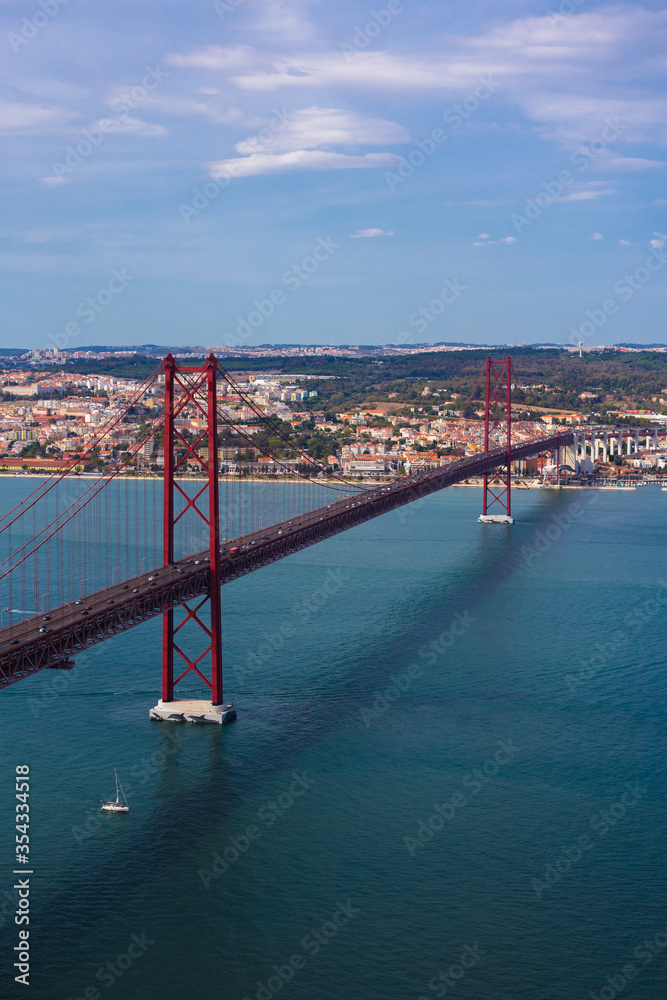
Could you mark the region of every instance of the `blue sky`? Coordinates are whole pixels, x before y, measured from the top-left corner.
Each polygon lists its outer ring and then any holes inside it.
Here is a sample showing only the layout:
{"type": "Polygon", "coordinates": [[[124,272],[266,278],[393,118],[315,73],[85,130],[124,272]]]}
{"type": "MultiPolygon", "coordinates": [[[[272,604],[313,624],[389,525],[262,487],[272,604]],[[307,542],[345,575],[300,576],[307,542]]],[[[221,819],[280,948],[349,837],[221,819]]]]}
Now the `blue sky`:
{"type": "Polygon", "coordinates": [[[0,0],[2,177],[5,197],[0,218],[1,346],[79,346],[93,344],[415,343],[434,340],[485,343],[571,342],[582,324],[587,343],[666,342],[667,232],[665,179],[667,10],[662,4],[624,5],[565,0],[450,3],[418,0],[210,0],[113,1],[0,0]]]}

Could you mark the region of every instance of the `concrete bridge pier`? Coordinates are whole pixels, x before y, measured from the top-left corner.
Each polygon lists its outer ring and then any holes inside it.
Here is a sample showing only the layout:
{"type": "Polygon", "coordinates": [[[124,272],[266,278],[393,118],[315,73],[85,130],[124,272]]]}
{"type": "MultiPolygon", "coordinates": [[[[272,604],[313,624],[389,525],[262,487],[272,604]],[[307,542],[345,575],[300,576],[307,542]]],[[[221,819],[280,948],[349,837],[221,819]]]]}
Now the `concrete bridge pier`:
{"type": "Polygon", "coordinates": [[[214,705],[209,701],[194,699],[182,700],[160,701],[149,712],[149,718],[154,721],[167,721],[201,723],[226,724],[236,719],[237,714],[233,705],[225,703],[218,705],[214,705]]]}
{"type": "Polygon", "coordinates": [[[566,464],[570,466],[574,471],[575,473],[579,471],[579,453],[578,434],[574,431],[572,444],[567,446],[565,452],[565,458],[566,464]]]}

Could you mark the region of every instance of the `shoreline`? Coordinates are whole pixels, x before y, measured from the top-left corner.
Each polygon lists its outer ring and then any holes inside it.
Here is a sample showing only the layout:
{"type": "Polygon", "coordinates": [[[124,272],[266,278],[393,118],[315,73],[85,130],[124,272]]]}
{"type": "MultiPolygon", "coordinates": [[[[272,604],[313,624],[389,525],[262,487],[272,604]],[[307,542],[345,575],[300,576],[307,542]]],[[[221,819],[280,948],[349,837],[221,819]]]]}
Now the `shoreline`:
{"type": "MultiPolygon", "coordinates": [[[[303,485],[308,482],[312,485],[326,486],[334,484],[340,486],[347,485],[351,487],[368,486],[387,486],[394,480],[357,480],[347,483],[338,479],[330,480],[305,480],[292,478],[260,477],[244,477],[222,476],[218,481],[220,485],[227,483],[260,483],[278,486],[292,485],[296,486],[303,485]]],[[[625,485],[568,484],[543,486],[537,481],[512,483],[513,489],[519,491],[536,489],[551,490],[580,490],[584,489],[608,491],[622,491],[635,490],[644,484],[640,481],[625,485]]],[[[32,472],[16,473],[0,470],[0,478],[51,479],[46,473],[32,472]]],[[[122,475],[114,477],[117,481],[152,482],[161,484],[164,480],[159,476],[122,475]]],[[[483,488],[483,480],[454,483],[448,488],[483,488]]],[[[194,476],[176,477],[179,482],[207,482],[206,477],[194,476]]],[[[77,475],[76,479],[98,481],[100,477],[86,473],[77,475]]],[[[667,481],[664,483],[652,483],[648,484],[667,490],[667,481]]]]}
{"type": "MultiPolygon", "coordinates": [[[[298,485],[305,483],[303,479],[267,477],[263,478],[219,476],[218,483],[231,482],[261,482],[279,485],[291,484],[298,485]]],[[[117,481],[134,481],[163,483],[163,478],[159,476],[118,475],[113,478],[117,481]]],[[[48,479],[52,477],[44,473],[13,473],[0,471],[0,478],[37,478],[48,479]]],[[[208,482],[207,477],[197,476],[186,476],[184,477],[175,477],[175,481],[182,482],[208,482]]],[[[83,480],[98,480],[105,478],[89,474],[80,474],[72,478],[83,480]]],[[[314,480],[308,481],[318,485],[327,485],[332,482],[340,484],[340,480],[314,480]]],[[[358,481],[348,485],[361,485],[358,481]]]]}
{"type": "MultiPolygon", "coordinates": [[[[641,483],[633,483],[626,486],[610,485],[582,484],[563,484],[559,486],[544,486],[535,481],[530,483],[512,484],[512,489],[518,491],[537,489],[541,489],[546,491],[571,490],[592,489],[596,490],[617,491],[636,490],[641,483]]],[[[475,482],[464,482],[452,484],[451,488],[463,487],[470,488],[483,488],[483,481],[475,482]]],[[[663,484],[657,483],[653,483],[649,485],[660,486],[663,484]]]]}

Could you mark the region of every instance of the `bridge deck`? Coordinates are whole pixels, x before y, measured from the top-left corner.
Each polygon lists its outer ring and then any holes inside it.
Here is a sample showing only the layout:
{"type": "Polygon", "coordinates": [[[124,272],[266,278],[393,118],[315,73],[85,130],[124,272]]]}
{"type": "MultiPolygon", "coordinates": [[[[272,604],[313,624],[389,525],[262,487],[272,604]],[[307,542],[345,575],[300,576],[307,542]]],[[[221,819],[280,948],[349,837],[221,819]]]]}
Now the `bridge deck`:
{"type": "MultiPolygon", "coordinates": [[[[208,593],[211,584],[206,552],[135,577],[48,612],[46,616],[38,615],[0,631],[0,689],[44,668],[66,668],[71,665],[71,657],[85,649],[182,603],[208,593]]],[[[480,456],[464,459],[429,472],[408,477],[355,494],[326,506],[225,543],[221,547],[220,585],[225,584],[320,541],[473,476],[490,472],[506,461],[506,450],[499,449],[480,456]]],[[[572,431],[513,446],[510,459],[514,461],[573,442],[572,431]]]]}

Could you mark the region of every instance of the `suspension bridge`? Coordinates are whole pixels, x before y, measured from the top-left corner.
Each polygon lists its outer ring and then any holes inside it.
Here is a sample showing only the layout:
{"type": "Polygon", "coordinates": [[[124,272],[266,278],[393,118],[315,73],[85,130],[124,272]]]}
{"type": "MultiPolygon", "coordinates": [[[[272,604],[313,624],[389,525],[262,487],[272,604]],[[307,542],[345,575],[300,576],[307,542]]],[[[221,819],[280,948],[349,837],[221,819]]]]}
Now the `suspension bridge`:
{"type": "Polygon", "coordinates": [[[181,365],[169,354],[121,409],[110,416],[71,463],[26,490],[25,479],[9,480],[17,494],[15,504],[0,520],[0,689],[45,669],[71,669],[75,656],[92,646],[155,617],[162,617],[162,697],[149,714],[155,720],[229,722],[237,713],[223,695],[221,586],[318,542],[471,477],[484,476],[482,521],[511,522],[511,464],[547,452],[559,454],[574,441],[572,432],[512,442],[511,361],[486,359],[484,452],[440,467],[371,486],[347,480],[300,448],[291,428],[261,409],[212,354],[201,364],[181,365]],[[227,475],[219,457],[243,448],[251,450],[284,474],[275,482],[227,475]],[[80,475],[80,469],[94,462],[109,441],[127,449],[93,478],[80,475]],[[205,686],[206,699],[175,698],[177,684],[194,676],[205,686]],[[254,414],[252,427],[224,403],[230,393],[254,414]],[[143,458],[162,452],[163,478],[156,478],[143,458]],[[139,425],[130,442],[123,434],[129,420],[139,425]]]}

